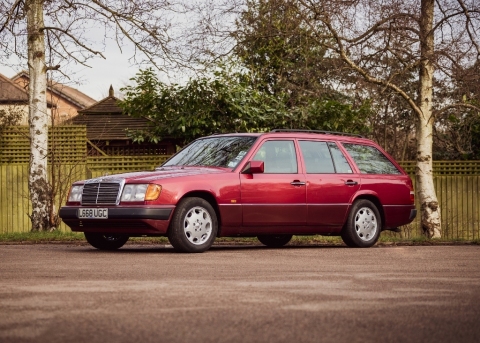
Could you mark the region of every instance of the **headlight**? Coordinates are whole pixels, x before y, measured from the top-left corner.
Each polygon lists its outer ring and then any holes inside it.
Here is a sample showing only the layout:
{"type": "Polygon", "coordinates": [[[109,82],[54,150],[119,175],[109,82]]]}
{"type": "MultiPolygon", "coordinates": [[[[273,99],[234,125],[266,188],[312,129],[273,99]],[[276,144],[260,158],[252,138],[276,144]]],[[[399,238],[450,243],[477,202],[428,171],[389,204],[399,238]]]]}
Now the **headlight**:
{"type": "Polygon", "coordinates": [[[155,200],[159,197],[161,190],[161,186],[154,184],[126,184],[123,190],[121,200],[123,202],[131,202],[149,200],[155,200]]]}
{"type": "Polygon", "coordinates": [[[71,202],[81,202],[82,198],[83,185],[79,186],[72,186],[72,187],[69,194],[68,201],[71,202]]]}

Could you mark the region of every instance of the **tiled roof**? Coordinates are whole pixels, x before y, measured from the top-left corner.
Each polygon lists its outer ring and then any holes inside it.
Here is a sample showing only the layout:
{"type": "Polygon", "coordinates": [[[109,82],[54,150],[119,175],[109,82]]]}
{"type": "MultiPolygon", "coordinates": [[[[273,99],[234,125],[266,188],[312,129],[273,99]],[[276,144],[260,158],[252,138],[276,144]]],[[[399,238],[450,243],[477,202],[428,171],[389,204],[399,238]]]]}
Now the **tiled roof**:
{"type": "Polygon", "coordinates": [[[116,114],[121,114],[122,110],[117,104],[119,100],[115,96],[110,96],[84,109],[78,111],[79,114],[88,115],[107,114],[105,113],[116,114]]]}
{"type": "Polygon", "coordinates": [[[23,103],[28,104],[28,93],[22,88],[17,85],[11,80],[3,75],[0,74],[0,103],[23,103]]]}
{"type": "MultiPolygon", "coordinates": [[[[7,104],[28,104],[28,98],[29,96],[27,91],[18,85],[10,79],[4,75],[0,74],[0,103],[7,104]]],[[[47,98],[47,105],[50,109],[52,107],[52,103],[47,98]]]]}
{"type": "MultiPolygon", "coordinates": [[[[80,91],[67,85],[63,84],[53,81],[49,81],[47,86],[50,91],[81,108],[85,108],[90,106],[97,101],[80,91]]],[[[11,78],[12,81],[16,81],[18,79],[22,79],[25,84],[28,84],[29,76],[27,71],[22,71],[11,78]]]]}
{"type": "Polygon", "coordinates": [[[76,89],[57,82],[50,82],[49,84],[55,93],[56,92],[61,96],[69,100],[78,104],[83,108],[90,106],[96,102],[96,100],[92,98],[80,91],[76,89]]]}
{"type": "Polygon", "coordinates": [[[114,92],[111,85],[109,91],[109,96],[85,109],[78,111],[79,115],[71,119],[70,122],[75,125],[87,125],[87,138],[93,141],[104,140],[131,140],[127,135],[127,130],[140,130],[145,129],[151,125],[149,120],[142,118],[136,118],[123,114],[122,110],[118,105],[119,100],[114,96],[114,92]]]}
{"type": "Polygon", "coordinates": [[[150,124],[148,120],[141,118],[135,118],[120,114],[97,114],[93,115],[85,114],[80,114],[68,121],[74,125],[87,125],[87,138],[92,141],[105,140],[131,140],[127,135],[127,130],[139,130],[147,128],[150,124]]]}

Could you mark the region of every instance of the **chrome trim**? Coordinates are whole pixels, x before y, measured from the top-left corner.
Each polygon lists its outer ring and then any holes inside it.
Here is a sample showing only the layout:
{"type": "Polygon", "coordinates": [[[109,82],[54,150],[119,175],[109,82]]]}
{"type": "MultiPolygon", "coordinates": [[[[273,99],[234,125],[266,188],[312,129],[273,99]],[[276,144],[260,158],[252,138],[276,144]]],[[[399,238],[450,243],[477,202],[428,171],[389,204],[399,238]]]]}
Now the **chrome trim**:
{"type": "Polygon", "coordinates": [[[91,179],[85,181],[83,190],[82,191],[82,198],[81,205],[119,205],[121,197],[125,184],[125,179],[123,178],[101,177],[97,178],[91,179]],[[119,183],[118,192],[114,203],[108,202],[103,202],[99,203],[98,200],[99,192],[97,192],[96,198],[94,203],[90,202],[84,203],[84,199],[85,185],[94,184],[106,184],[109,183],[119,183]]]}
{"type": "Polygon", "coordinates": [[[296,186],[301,186],[306,185],[306,182],[300,181],[294,181],[290,183],[291,185],[296,186]]]}
{"type": "Polygon", "coordinates": [[[305,206],[308,204],[304,203],[270,203],[266,204],[264,203],[260,204],[250,203],[243,203],[242,206],[305,206]]]}

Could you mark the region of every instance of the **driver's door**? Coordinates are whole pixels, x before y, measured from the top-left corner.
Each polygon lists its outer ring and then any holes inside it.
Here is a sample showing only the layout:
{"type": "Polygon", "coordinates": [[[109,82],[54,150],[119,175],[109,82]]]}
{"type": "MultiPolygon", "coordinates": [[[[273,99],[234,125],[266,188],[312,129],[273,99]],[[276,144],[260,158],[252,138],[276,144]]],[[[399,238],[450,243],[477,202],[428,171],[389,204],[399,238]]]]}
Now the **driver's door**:
{"type": "Polygon", "coordinates": [[[241,190],[241,198],[243,214],[243,226],[278,226],[305,225],[306,221],[306,189],[305,178],[303,174],[299,174],[297,154],[294,140],[268,140],[263,143],[251,160],[264,162],[264,173],[240,174],[241,190]]]}

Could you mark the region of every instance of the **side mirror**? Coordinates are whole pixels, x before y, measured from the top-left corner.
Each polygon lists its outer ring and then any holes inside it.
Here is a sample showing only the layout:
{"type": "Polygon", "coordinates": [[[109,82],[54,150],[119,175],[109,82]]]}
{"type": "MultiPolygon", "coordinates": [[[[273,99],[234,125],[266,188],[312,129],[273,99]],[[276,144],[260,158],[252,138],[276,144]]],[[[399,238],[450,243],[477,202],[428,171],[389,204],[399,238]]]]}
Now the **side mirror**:
{"type": "Polygon", "coordinates": [[[248,162],[242,171],[242,173],[247,174],[253,174],[264,173],[264,161],[252,161],[248,162]]]}

